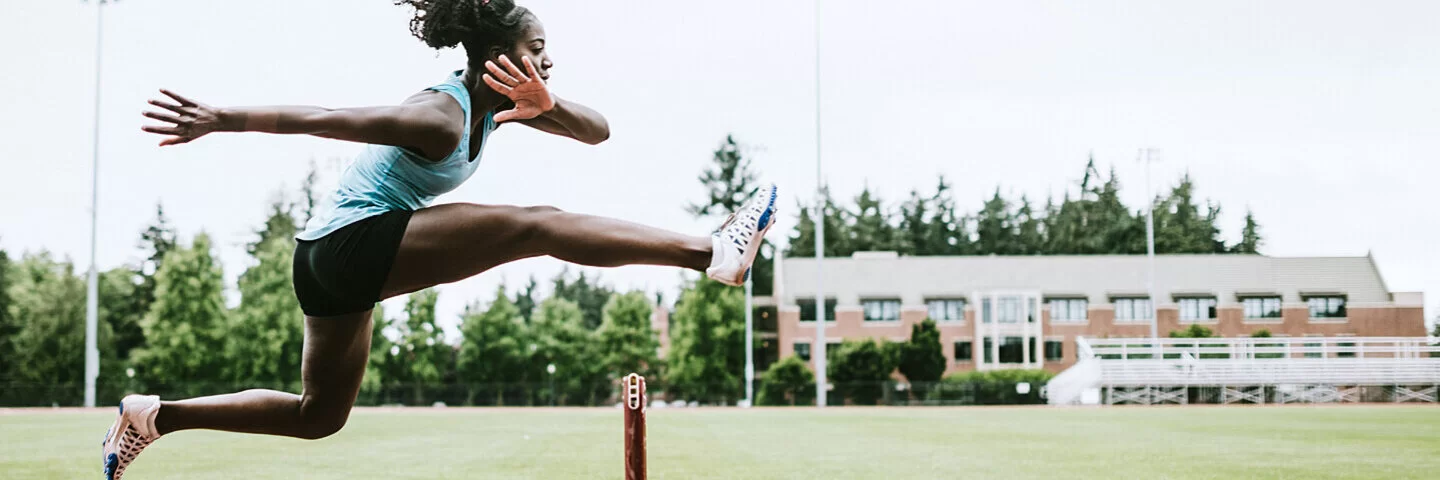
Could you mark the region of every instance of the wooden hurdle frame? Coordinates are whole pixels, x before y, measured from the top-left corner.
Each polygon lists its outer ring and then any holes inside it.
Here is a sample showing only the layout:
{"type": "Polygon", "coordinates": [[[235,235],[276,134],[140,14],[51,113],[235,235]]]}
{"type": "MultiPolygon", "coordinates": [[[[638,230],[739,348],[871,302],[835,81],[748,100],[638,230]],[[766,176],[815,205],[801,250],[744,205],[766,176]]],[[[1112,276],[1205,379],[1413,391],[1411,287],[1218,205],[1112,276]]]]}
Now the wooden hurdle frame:
{"type": "Polygon", "coordinates": [[[624,435],[625,479],[630,480],[643,480],[647,479],[646,452],[646,416],[647,400],[645,378],[632,372],[622,379],[622,395],[624,403],[624,435]]]}

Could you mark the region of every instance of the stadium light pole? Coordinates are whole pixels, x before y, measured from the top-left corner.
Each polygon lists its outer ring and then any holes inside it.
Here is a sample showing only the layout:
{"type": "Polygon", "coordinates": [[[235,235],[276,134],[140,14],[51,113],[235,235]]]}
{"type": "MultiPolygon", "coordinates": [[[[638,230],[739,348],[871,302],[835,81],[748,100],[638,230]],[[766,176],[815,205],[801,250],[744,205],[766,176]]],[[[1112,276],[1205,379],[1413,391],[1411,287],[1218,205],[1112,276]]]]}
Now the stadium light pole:
{"type": "Polygon", "coordinates": [[[1155,241],[1154,232],[1154,217],[1155,199],[1153,195],[1151,181],[1151,166],[1154,160],[1155,148],[1143,148],[1140,152],[1139,161],[1144,162],[1146,175],[1145,184],[1147,201],[1149,205],[1147,209],[1147,260],[1148,264],[1147,293],[1150,297],[1151,306],[1150,317],[1150,330],[1153,348],[1158,355],[1154,358],[1159,358],[1160,347],[1158,343],[1158,298],[1156,294],[1155,241]]]}
{"type": "Polygon", "coordinates": [[[814,28],[815,40],[815,93],[816,167],[817,195],[815,207],[816,213],[814,217],[815,227],[816,293],[816,336],[814,346],[811,350],[815,366],[817,408],[825,408],[827,401],[827,370],[825,334],[825,304],[823,282],[825,185],[823,180],[822,157],[821,114],[822,108],[821,97],[821,31],[820,0],[816,0],[814,6],[815,24],[814,28]]]}
{"type": "Polygon", "coordinates": [[[752,305],[753,283],[753,276],[747,276],[745,283],[745,368],[744,376],[745,380],[745,407],[753,406],[754,402],[753,389],[754,372],[753,351],[753,310],[752,305]]]}
{"type": "Polygon", "coordinates": [[[87,282],[85,356],[85,370],[84,374],[85,388],[83,406],[94,407],[96,403],[96,381],[99,374],[98,333],[98,278],[97,255],[98,231],[97,227],[98,211],[98,176],[100,148],[101,79],[103,37],[103,11],[107,0],[96,0],[95,90],[92,150],[92,195],[91,218],[90,260],[87,282]]]}

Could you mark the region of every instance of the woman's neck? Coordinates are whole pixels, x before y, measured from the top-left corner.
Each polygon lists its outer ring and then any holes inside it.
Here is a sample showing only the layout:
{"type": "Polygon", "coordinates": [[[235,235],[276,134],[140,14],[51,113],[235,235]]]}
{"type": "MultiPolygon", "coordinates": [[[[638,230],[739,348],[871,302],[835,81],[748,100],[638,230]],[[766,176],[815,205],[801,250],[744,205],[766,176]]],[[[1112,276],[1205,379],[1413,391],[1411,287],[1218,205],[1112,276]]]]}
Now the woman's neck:
{"type": "MultiPolygon", "coordinates": [[[[508,99],[485,84],[482,78],[483,72],[473,68],[467,67],[462,74],[462,81],[470,94],[472,112],[486,112],[493,111],[504,103],[508,99]]],[[[477,115],[476,119],[483,118],[477,115]]]]}

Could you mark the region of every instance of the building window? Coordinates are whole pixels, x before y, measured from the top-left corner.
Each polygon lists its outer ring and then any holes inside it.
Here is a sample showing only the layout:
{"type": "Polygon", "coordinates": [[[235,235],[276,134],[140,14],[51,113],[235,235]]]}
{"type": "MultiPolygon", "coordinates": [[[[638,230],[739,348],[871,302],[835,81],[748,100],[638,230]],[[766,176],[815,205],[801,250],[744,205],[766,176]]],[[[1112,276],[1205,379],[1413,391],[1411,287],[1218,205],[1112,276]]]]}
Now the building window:
{"type": "Polygon", "coordinates": [[[968,363],[973,361],[973,341],[969,340],[957,340],[954,344],[954,361],[957,363],[968,363]]]}
{"type": "Polygon", "coordinates": [[[893,299],[886,299],[884,300],[866,300],[862,301],[862,305],[865,321],[900,321],[900,311],[901,301],[893,299]]]}
{"type": "Polygon", "coordinates": [[[1018,323],[1020,317],[1021,303],[1019,298],[1006,296],[998,298],[998,322],[1004,324],[1011,324],[1018,323]]]}
{"type": "Polygon", "coordinates": [[[1063,342],[1059,340],[1046,340],[1044,343],[1044,352],[1046,361],[1061,361],[1063,358],[1063,342]]]}
{"type": "Polygon", "coordinates": [[[932,299],[927,302],[928,312],[930,319],[940,322],[959,322],[964,321],[964,312],[966,304],[965,300],[961,299],[932,299]]]}
{"type": "Polygon", "coordinates": [[[1241,299],[1244,311],[1244,315],[1246,319],[1261,319],[1282,318],[1281,297],[1249,297],[1241,299]]]}
{"type": "Polygon", "coordinates": [[[804,361],[809,361],[811,357],[810,344],[806,343],[796,342],[794,345],[794,354],[804,361]]]}
{"type": "Polygon", "coordinates": [[[1192,322],[1214,320],[1216,317],[1216,308],[1217,302],[1214,297],[1189,297],[1185,298],[1178,298],[1179,316],[1180,320],[1192,322]]]}
{"type": "Polygon", "coordinates": [[[1153,315],[1153,308],[1149,297],[1117,297],[1112,300],[1115,310],[1115,320],[1118,322],[1126,322],[1147,321],[1151,319],[1153,315]]]}
{"type": "Polygon", "coordinates": [[[1305,298],[1309,308],[1311,318],[1346,318],[1347,314],[1346,307],[1346,298],[1343,296],[1313,296],[1305,298]]]}
{"type": "Polygon", "coordinates": [[[1052,323],[1085,323],[1088,319],[1088,300],[1079,298],[1068,298],[1064,299],[1053,299],[1049,300],[1050,310],[1050,319],[1052,323]]]}
{"type": "MultiPolygon", "coordinates": [[[[814,297],[807,299],[797,299],[797,304],[800,309],[800,320],[803,322],[815,322],[816,311],[814,297]]],[[[832,322],[836,320],[835,314],[836,300],[832,298],[827,298],[825,302],[825,314],[826,320],[832,322]]]]}
{"type": "Polygon", "coordinates": [[[988,297],[982,298],[982,310],[981,315],[982,319],[982,323],[988,324],[993,323],[993,312],[991,299],[988,297]]]}
{"type": "Polygon", "coordinates": [[[998,355],[998,362],[990,353],[995,349],[992,337],[986,337],[983,342],[984,350],[981,355],[990,361],[988,363],[1015,364],[1023,363],[1023,339],[1019,337],[1006,336],[1008,337],[1002,337],[998,355]]]}

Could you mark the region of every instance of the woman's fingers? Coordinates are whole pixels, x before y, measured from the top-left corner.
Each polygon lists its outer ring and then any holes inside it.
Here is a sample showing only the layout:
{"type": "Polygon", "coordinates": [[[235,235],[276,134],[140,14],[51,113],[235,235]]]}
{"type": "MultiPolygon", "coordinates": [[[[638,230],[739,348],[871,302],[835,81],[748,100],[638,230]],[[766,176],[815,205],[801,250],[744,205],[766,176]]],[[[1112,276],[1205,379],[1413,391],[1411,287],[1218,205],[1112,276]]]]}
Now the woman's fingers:
{"type": "Polygon", "coordinates": [[[181,106],[194,106],[198,105],[198,103],[180,95],[166,89],[160,89],[160,92],[170,97],[181,104],[181,106]]]}
{"type": "Polygon", "coordinates": [[[156,134],[165,135],[181,136],[184,130],[178,126],[162,126],[146,125],[141,127],[143,131],[156,134]]]}
{"type": "Polygon", "coordinates": [[[543,82],[543,80],[538,72],[538,71],[529,57],[522,57],[522,62],[526,68],[526,70],[529,74],[531,78],[537,79],[543,82]]]}
{"type": "Polygon", "coordinates": [[[485,66],[493,77],[501,81],[508,86],[517,86],[520,82],[502,69],[492,61],[486,61],[485,66]]]}
{"type": "Polygon", "coordinates": [[[508,56],[502,55],[500,58],[501,63],[504,65],[509,73],[523,82],[528,82],[532,80],[528,77],[512,62],[508,58],[508,56]]]}
{"type": "Polygon", "coordinates": [[[187,123],[187,121],[180,117],[164,113],[147,111],[142,114],[149,118],[178,125],[178,124],[187,123]]]}
{"type": "Polygon", "coordinates": [[[180,115],[187,115],[191,113],[185,110],[182,106],[173,104],[160,100],[151,99],[147,102],[154,106],[166,109],[180,115]]]}
{"type": "Polygon", "coordinates": [[[498,81],[488,74],[482,75],[482,80],[493,90],[503,95],[508,96],[513,90],[513,88],[498,81]]]}

